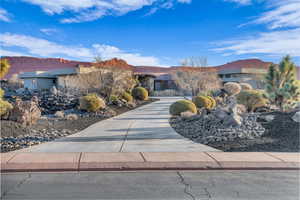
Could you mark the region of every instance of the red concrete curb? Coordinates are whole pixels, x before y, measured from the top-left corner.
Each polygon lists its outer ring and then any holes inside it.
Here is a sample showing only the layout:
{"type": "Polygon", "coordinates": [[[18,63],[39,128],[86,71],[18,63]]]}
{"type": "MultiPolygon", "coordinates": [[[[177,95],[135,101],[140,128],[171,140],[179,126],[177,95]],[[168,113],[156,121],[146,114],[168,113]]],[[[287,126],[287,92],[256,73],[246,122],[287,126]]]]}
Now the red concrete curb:
{"type": "Polygon", "coordinates": [[[87,152],[77,153],[1,153],[1,173],[10,172],[61,171],[100,171],[143,170],[230,170],[300,170],[300,153],[279,153],[257,152],[148,152],[118,153],[91,153],[87,152]]]}

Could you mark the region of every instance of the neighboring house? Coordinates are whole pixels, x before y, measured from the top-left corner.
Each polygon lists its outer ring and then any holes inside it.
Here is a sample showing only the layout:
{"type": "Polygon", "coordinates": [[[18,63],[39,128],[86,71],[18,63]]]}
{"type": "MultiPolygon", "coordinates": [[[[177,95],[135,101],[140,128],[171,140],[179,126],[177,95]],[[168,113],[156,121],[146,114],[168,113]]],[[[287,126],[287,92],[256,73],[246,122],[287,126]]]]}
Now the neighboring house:
{"type": "Polygon", "coordinates": [[[248,83],[252,85],[253,87],[254,88],[263,89],[264,86],[262,80],[263,82],[264,75],[267,73],[269,66],[273,63],[269,62],[264,62],[260,60],[256,59],[249,59],[247,60],[241,60],[229,63],[219,66],[216,67],[219,77],[222,79],[223,83],[230,82],[248,83]]]}

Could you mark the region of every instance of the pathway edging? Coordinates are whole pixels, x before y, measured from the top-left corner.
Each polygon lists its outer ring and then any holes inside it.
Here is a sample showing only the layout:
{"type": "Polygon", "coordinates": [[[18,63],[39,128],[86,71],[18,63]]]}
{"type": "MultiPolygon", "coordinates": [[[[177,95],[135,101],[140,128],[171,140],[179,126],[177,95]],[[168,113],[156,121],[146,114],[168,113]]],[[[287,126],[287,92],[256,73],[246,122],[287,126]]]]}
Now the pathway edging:
{"type": "Polygon", "coordinates": [[[94,152],[66,153],[19,153],[14,152],[10,153],[1,153],[1,173],[12,172],[57,171],[111,171],[134,170],[225,170],[229,169],[236,170],[268,170],[276,170],[280,169],[291,170],[300,170],[300,153],[281,153],[259,152],[118,152],[109,152],[98,153],[94,152]]]}

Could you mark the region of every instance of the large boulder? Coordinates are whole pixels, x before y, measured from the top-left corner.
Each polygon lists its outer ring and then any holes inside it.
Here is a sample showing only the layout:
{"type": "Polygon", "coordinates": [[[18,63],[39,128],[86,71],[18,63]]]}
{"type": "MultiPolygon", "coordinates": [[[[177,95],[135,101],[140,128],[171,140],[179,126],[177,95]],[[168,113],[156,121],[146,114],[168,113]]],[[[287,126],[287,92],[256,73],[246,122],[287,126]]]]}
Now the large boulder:
{"type": "Polygon", "coordinates": [[[36,97],[34,97],[30,100],[32,101],[22,101],[21,99],[17,99],[13,106],[9,119],[13,121],[15,121],[24,125],[31,125],[36,123],[39,118],[40,120],[41,114],[41,113],[40,109],[38,105],[38,98],[36,97]]]}
{"type": "Polygon", "coordinates": [[[294,121],[300,123],[300,111],[299,111],[295,113],[292,118],[293,120],[294,121]]]}
{"type": "Polygon", "coordinates": [[[56,95],[58,94],[58,91],[56,87],[54,85],[50,90],[51,94],[56,95]]]}

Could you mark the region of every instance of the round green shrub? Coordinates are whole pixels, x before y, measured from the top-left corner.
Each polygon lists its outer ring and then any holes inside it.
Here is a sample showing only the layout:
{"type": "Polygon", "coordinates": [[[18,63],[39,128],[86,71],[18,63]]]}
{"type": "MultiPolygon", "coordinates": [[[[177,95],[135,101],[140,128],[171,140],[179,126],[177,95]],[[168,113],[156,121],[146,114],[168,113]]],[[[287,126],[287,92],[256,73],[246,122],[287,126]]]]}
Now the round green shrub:
{"type": "Polygon", "coordinates": [[[198,108],[203,108],[210,109],[212,105],[212,101],[208,98],[206,97],[208,96],[197,96],[193,98],[193,102],[196,106],[198,108]]]}
{"type": "Polygon", "coordinates": [[[8,114],[9,111],[13,109],[13,107],[9,102],[2,99],[0,99],[0,116],[4,116],[4,115],[8,114]]]}
{"type": "Polygon", "coordinates": [[[241,86],[237,83],[233,82],[229,82],[224,84],[224,89],[230,96],[235,95],[239,93],[240,93],[241,90],[241,86]]]}
{"type": "Polygon", "coordinates": [[[132,95],[135,99],[142,100],[147,100],[148,98],[148,92],[145,88],[141,87],[137,87],[132,90],[132,95]]]}
{"type": "Polygon", "coordinates": [[[133,98],[131,94],[127,92],[124,92],[122,96],[122,98],[128,102],[132,102],[133,100],[133,98]]]}
{"type": "Polygon", "coordinates": [[[217,104],[216,101],[213,97],[209,96],[207,96],[208,100],[209,98],[211,102],[211,109],[215,107],[216,107],[217,104]]]}
{"type": "Polygon", "coordinates": [[[188,100],[180,100],[172,104],[171,105],[169,109],[170,114],[173,115],[179,115],[183,112],[190,111],[192,113],[197,113],[197,108],[196,106],[192,101],[188,100]]]}
{"type": "Polygon", "coordinates": [[[92,93],[93,94],[89,94],[80,98],[80,109],[85,110],[89,112],[95,112],[100,109],[105,108],[105,101],[96,94],[92,93]]]}
{"type": "Polygon", "coordinates": [[[237,96],[237,100],[238,104],[241,104],[245,106],[249,112],[251,112],[255,110],[255,109],[266,105],[267,103],[267,101],[263,96],[262,92],[257,90],[243,90],[245,91],[241,91],[237,96]]]}
{"type": "Polygon", "coordinates": [[[118,102],[119,98],[115,95],[111,95],[109,98],[109,102],[112,103],[114,103],[118,102]]]}
{"type": "Polygon", "coordinates": [[[2,98],[3,97],[5,92],[4,91],[1,87],[0,90],[0,98],[2,98]]]}
{"type": "Polygon", "coordinates": [[[253,88],[251,84],[247,83],[240,83],[241,89],[242,91],[247,90],[253,90],[253,88]]]}

